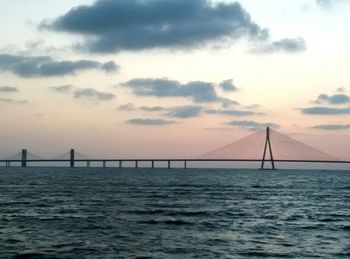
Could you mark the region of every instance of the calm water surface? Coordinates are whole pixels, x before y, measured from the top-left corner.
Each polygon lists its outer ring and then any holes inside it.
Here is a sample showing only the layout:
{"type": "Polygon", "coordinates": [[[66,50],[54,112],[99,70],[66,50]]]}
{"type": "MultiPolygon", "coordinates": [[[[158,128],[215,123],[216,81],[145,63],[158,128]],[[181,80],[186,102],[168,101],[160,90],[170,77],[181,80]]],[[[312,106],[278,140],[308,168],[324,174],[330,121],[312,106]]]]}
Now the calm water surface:
{"type": "Polygon", "coordinates": [[[173,169],[169,170],[159,169],[73,169],[1,168],[0,173],[0,258],[8,258],[163,258],[249,258],[267,257],[276,258],[341,258],[350,257],[350,171],[302,171],[280,170],[276,171],[236,170],[173,169]]]}

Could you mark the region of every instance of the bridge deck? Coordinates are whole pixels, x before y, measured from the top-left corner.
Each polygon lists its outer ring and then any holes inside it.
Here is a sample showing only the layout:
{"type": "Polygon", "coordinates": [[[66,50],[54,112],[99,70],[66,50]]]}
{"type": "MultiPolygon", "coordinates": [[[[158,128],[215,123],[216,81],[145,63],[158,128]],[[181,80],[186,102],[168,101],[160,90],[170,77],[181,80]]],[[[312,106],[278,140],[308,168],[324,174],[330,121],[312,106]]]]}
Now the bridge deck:
{"type": "MultiPolygon", "coordinates": [[[[15,163],[20,163],[22,167],[26,167],[30,163],[38,163],[42,164],[55,163],[67,163],[67,167],[74,167],[74,163],[86,163],[87,167],[90,167],[90,163],[101,163],[103,167],[107,167],[107,162],[114,162],[119,163],[119,168],[122,168],[124,162],[134,163],[136,169],[138,168],[140,162],[150,162],[152,168],[155,168],[155,162],[167,162],[167,167],[171,169],[171,162],[182,162],[184,168],[187,168],[187,163],[190,162],[251,162],[262,163],[263,161],[267,162],[271,162],[273,160],[253,159],[199,159],[177,158],[174,159],[166,158],[155,159],[151,158],[121,159],[113,159],[107,158],[105,159],[97,158],[95,159],[73,159],[75,160],[67,159],[30,159],[26,160],[16,159],[8,160],[10,159],[4,159],[0,160],[0,163],[5,163],[5,167],[9,167],[15,163]]],[[[350,164],[350,161],[342,160],[288,160],[274,159],[273,162],[278,163],[312,163],[335,164],[350,164]]]]}

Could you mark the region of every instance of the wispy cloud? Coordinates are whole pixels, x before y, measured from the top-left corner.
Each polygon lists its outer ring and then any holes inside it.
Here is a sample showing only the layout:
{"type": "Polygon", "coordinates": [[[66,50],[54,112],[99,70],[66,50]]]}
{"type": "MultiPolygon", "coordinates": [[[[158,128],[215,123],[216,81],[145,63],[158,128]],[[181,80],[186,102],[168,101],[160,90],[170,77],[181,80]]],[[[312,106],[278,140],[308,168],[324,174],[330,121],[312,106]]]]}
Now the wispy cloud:
{"type": "Polygon", "coordinates": [[[219,109],[217,110],[213,109],[209,109],[205,111],[205,113],[215,115],[221,115],[238,116],[258,116],[265,115],[265,113],[258,112],[254,111],[243,110],[233,109],[219,109]]]}
{"type": "Polygon", "coordinates": [[[54,86],[50,87],[51,90],[59,93],[69,93],[72,89],[73,91],[74,86],[70,85],[63,85],[59,86],[54,86]]]}
{"type": "Polygon", "coordinates": [[[143,78],[139,79],[133,79],[129,81],[122,84],[122,85],[131,89],[133,94],[140,96],[170,97],[178,97],[191,98],[195,103],[218,102],[224,105],[229,105],[238,104],[237,102],[226,98],[219,97],[215,89],[215,84],[211,83],[198,81],[194,81],[184,84],[174,80],[164,79],[143,78]]]}
{"type": "Polygon", "coordinates": [[[200,106],[177,106],[179,107],[175,107],[168,109],[169,111],[164,115],[171,117],[183,118],[198,117],[200,114],[203,108],[200,106]]]}
{"type": "Polygon", "coordinates": [[[97,89],[89,88],[85,88],[83,89],[79,89],[74,92],[74,98],[79,99],[88,99],[96,101],[108,101],[112,100],[116,97],[114,94],[106,92],[102,92],[95,90],[97,89]]]}
{"type": "Polygon", "coordinates": [[[228,92],[232,91],[236,91],[239,89],[234,85],[233,80],[234,79],[227,79],[229,80],[225,80],[219,84],[219,87],[225,91],[228,92]]]}
{"type": "Polygon", "coordinates": [[[258,45],[251,50],[252,53],[261,54],[269,54],[279,52],[295,53],[305,51],[306,49],[306,44],[304,39],[302,38],[288,38],[277,41],[276,41],[269,43],[262,43],[258,45]]]}
{"type": "Polygon", "coordinates": [[[129,124],[130,124],[146,126],[162,126],[176,123],[177,122],[172,120],[154,119],[144,119],[138,118],[136,119],[131,119],[125,122],[129,124]]]}
{"type": "Polygon", "coordinates": [[[136,108],[134,104],[132,103],[126,103],[128,104],[120,105],[118,108],[118,110],[125,111],[131,111],[136,110],[136,108]]]}
{"type": "Polygon", "coordinates": [[[262,123],[254,121],[240,120],[236,120],[225,123],[228,125],[247,129],[253,131],[257,131],[267,128],[265,127],[279,128],[279,125],[274,123],[262,123]]]}
{"type": "Polygon", "coordinates": [[[330,95],[324,94],[320,94],[316,101],[316,103],[327,103],[335,105],[340,104],[346,104],[350,103],[350,96],[347,95],[343,93],[337,93],[339,94],[330,95]]]}
{"type": "Polygon", "coordinates": [[[321,125],[317,125],[312,128],[318,129],[332,131],[345,130],[350,129],[350,124],[325,124],[321,125]]]}
{"type": "Polygon", "coordinates": [[[17,87],[7,86],[0,86],[0,92],[5,93],[9,93],[18,92],[18,88],[17,87]]]}
{"type": "Polygon", "coordinates": [[[302,108],[300,109],[303,114],[312,115],[331,115],[346,114],[350,114],[350,107],[344,108],[340,108],[322,107],[310,107],[306,108],[302,108]]]}
{"type": "Polygon", "coordinates": [[[0,54],[0,71],[11,72],[21,77],[29,78],[34,77],[50,77],[61,76],[74,75],[78,72],[94,69],[101,70],[107,72],[116,72],[118,69],[118,65],[111,61],[105,63],[101,63],[97,61],[89,60],[67,61],[68,60],[61,61],[57,61],[53,60],[50,56],[26,56],[22,55],[0,54]]]}
{"type": "Polygon", "coordinates": [[[0,97],[0,103],[13,104],[26,104],[29,102],[26,100],[19,100],[8,98],[4,98],[0,97]]]}
{"type": "Polygon", "coordinates": [[[343,2],[344,3],[348,2],[348,0],[316,0],[316,3],[320,6],[324,8],[329,8],[333,6],[334,4],[343,2]]]}

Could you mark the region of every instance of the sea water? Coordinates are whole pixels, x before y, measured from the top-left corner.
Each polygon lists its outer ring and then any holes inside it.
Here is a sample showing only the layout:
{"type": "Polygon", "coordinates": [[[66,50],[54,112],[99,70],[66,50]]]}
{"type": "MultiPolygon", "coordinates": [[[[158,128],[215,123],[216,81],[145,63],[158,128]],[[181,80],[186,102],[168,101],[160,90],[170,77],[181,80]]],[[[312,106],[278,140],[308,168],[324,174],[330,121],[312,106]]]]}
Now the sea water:
{"type": "Polygon", "coordinates": [[[350,171],[320,171],[280,170],[274,171],[202,169],[171,169],[63,168],[0,168],[0,258],[186,258],[253,258],[257,257],[286,258],[307,258],[311,257],[338,258],[350,256],[350,171]]]}

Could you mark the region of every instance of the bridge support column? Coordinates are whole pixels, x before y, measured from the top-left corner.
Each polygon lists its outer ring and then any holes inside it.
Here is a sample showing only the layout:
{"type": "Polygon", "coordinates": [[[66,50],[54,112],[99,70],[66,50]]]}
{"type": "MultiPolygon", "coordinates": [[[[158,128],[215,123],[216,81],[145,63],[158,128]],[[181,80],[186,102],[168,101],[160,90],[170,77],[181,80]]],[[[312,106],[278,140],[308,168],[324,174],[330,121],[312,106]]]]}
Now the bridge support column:
{"type": "Polygon", "coordinates": [[[87,161],[86,164],[87,168],[91,167],[90,166],[90,161],[87,161]]]}
{"type": "Polygon", "coordinates": [[[6,167],[10,167],[11,165],[10,166],[10,161],[6,161],[6,167]]]}
{"type": "Polygon", "coordinates": [[[138,168],[138,161],[136,159],[135,164],[135,168],[138,168]]]}
{"type": "Polygon", "coordinates": [[[103,168],[106,168],[106,161],[103,161],[103,168]]]}
{"type": "Polygon", "coordinates": [[[266,137],[264,151],[262,160],[261,169],[262,171],[264,168],[265,158],[266,156],[267,148],[269,149],[270,159],[267,161],[271,161],[272,170],[275,170],[274,160],[273,157],[271,145],[270,136],[270,129],[268,126],[266,129],[266,137]]]}
{"type": "Polygon", "coordinates": [[[72,169],[75,165],[75,151],[76,150],[72,149],[70,151],[70,166],[72,169]]]}
{"type": "Polygon", "coordinates": [[[187,161],[185,159],[184,164],[184,169],[187,169],[187,161]]]}
{"type": "Polygon", "coordinates": [[[122,161],[120,159],[119,164],[119,168],[122,168],[122,161]]]}
{"type": "Polygon", "coordinates": [[[27,165],[27,151],[26,149],[22,149],[21,158],[21,165],[22,167],[26,167],[27,165]]]}
{"type": "Polygon", "coordinates": [[[168,169],[172,168],[171,167],[171,162],[172,161],[168,160],[168,169]]]}
{"type": "Polygon", "coordinates": [[[151,165],[152,169],[154,169],[154,160],[152,160],[151,165]]]}

